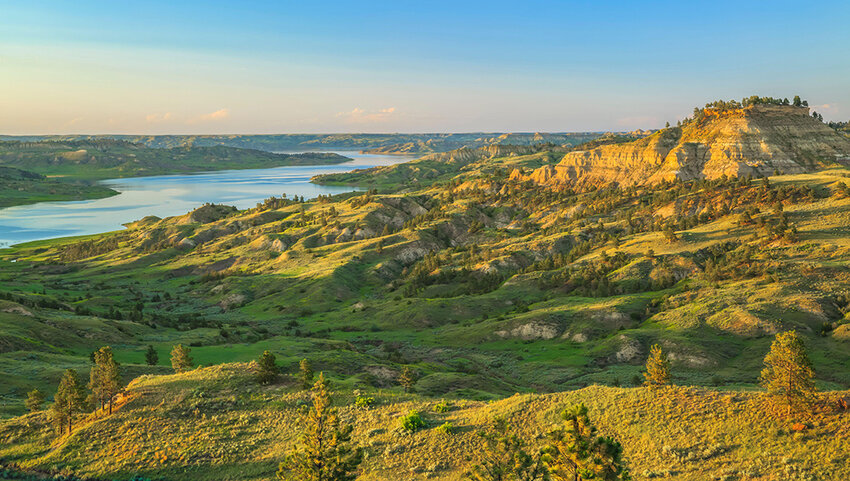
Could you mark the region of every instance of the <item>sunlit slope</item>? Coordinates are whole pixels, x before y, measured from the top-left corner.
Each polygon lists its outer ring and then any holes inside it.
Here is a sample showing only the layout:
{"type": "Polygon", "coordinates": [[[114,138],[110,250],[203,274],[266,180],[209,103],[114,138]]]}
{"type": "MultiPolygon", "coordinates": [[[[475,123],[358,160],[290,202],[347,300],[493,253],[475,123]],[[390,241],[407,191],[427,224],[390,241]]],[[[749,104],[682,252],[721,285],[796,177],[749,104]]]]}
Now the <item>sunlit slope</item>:
{"type": "MultiPolygon", "coordinates": [[[[679,480],[732,479],[844,479],[850,475],[845,445],[850,439],[847,416],[827,409],[800,432],[791,431],[791,422],[766,416],[760,397],[754,393],[717,391],[694,388],[674,388],[657,392],[644,388],[620,388],[592,386],[577,391],[539,395],[516,395],[495,402],[449,401],[451,408],[447,413],[435,413],[436,399],[385,392],[375,392],[376,406],[367,410],[353,407],[354,395],[345,388],[334,393],[343,420],[355,427],[353,440],[366,450],[362,479],[459,479],[482,446],[477,433],[494,415],[507,416],[518,434],[533,446],[543,445],[562,408],[583,402],[603,434],[616,436],[622,443],[635,479],[661,478],[679,480]],[[421,412],[429,427],[411,435],[401,431],[399,417],[414,409],[421,412]],[[456,428],[456,434],[446,434],[435,428],[448,421],[456,428]]],[[[86,419],[72,436],[56,439],[41,413],[0,422],[0,457],[31,468],[68,470],[80,475],[127,479],[136,474],[178,480],[273,480],[277,465],[298,438],[309,395],[292,387],[290,380],[273,387],[258,387],[247,364],[227,364],[178,375],[143,377],[132,381],[118,411],[110,417],[86,419]]]]}

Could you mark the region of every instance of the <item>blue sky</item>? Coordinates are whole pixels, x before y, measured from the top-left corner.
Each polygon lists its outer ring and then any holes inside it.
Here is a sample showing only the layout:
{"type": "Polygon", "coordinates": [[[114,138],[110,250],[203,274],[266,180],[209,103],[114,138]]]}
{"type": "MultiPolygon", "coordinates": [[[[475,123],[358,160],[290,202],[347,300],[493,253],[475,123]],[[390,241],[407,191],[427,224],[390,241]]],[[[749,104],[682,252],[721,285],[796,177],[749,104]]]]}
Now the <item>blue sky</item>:
{"type": "Polygon", "coordinates": [[[799,93],[828,119],[850,119],[850,2],[843,1],[549,2],[335,2],[116,2],[0,2],[0,133],[222,133],[623,130],[658,127],[688,115],[694,106],[719,98],[739,98],[753,94],[789,97],[799,93]]]}

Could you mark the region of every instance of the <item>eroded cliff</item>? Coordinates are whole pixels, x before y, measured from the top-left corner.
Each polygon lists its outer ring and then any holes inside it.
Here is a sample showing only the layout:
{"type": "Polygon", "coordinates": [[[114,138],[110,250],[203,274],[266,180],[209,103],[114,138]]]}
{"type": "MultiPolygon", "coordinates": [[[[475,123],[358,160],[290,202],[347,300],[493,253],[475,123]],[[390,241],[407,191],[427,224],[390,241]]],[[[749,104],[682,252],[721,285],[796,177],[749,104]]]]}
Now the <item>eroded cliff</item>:
{"type": "Polygon", "coordinates": [[[704,109],[698,119],[687,122],[681,127],[668,128],[631,142],[603,145],[589,150],[568,152],[558,164],[540,167],[527,177],[536,182],[553,184],[598,185],[614,183],[624,185],[651,183],[677,179],[717,178],[722,176],[771,175],[776,171],[784,173],[801,173],[836,163],[850,162],[850,140],[811,116],[808,108],[778,105],[755,105],[750,107],[724,110],[704,109]]]}

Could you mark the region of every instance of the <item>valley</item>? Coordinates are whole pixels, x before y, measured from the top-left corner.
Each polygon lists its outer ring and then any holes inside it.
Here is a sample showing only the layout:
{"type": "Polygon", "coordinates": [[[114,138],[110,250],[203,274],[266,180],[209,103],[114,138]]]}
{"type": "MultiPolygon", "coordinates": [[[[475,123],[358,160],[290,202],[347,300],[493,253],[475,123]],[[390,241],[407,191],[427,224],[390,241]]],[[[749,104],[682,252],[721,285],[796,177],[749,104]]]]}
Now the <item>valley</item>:
{"type": "Polygon", "coordinates": [[[209,203],[175,216],[138,218],[119,231],[31,242],[0,250],[0,416],[0,461],[28,470],[128,479],[135,475],[168,479],[271,479],[297,435],[311,397],[298,380],[304,360],[330,380],[339,416],[354,427],[353,442],[366,450],[361,479],[461,479],[483,443],[477,433],[496,415],[507,416],[529,445],[542,448],[562,409],[583,402],[600,431],[621,441],[634,479],[791,479],[840,479],[849,475],[842,445],[849,437],[842,401],[850,396],[850,185],[850,142],[845,134],[820,122],[804,108],[760,99],[745,105],[706,106],[678,125],[647,134],[594,137],[588,143],[466,146],[404,162],[313,176],[314,183],[363,190],[304,197],[276,196],[240,207],[209,203]],[[91,370],[91,352],[110,345],[127,384],[111,414],[79,414],[74,433],[57,438],[45,412],[25,413],[24,400],[32,389],[52,394],[66,369],[91,370]],[[811,360],[818,397],[807,414],[763,415],[771,410],[760,387],[760,371],[778,333],[797,331],[811,360]],[[645,387],[647,358],[655,345],[668,355],[672,380],[661,390],[645,387]],[[277,381],[263,386],[253,378],[265,351],[274,356],[281,373],[277,381]],[[177,344],[190,348],[193,368],[174,374],[168,356],[177,344]],[[399,418],[413,411],[422,413],[426,425],[413,433],[399,429],[399,418]]]}

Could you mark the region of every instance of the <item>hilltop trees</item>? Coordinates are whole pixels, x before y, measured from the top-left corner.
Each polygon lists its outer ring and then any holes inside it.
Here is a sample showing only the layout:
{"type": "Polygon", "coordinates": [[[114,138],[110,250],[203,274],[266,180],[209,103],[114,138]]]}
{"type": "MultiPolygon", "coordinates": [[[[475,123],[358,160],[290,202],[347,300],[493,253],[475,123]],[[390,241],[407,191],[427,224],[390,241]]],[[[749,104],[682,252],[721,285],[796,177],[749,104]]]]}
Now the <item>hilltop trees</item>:
{"type": "Polygon", "coordinates": [[[270,384],[277,380],[279,374],[279,370],[276,364],[276,358],[270,351],[265,350],[257,362],[257,374],[258,382],[263,385],[270,384]]]}
{"type": "Polygon", "coordinates": [[[95,352],[94,357],[95,364],[90,371],[90,378],[89,387],[92,391],[91,398],[95,403],[99,402],[101,411],[108,402],[110,415],[112,412],[112,397],[119,392],[122,386],[119,365],[114,359],[111,347],[105,346],[95,352]]]}
{"type": "Polygon", "coordinates": [[[563,411],[562,416],[564,423],[562,427],[550,433],[551,443],[547,448],[547,457],[545,463],[549,471],[550,480],[558,481],[600,480],[605,481],[625,481],[631,479],[622,456],[622,446],[614,438],[597,436],[595,427],[591,425],[586,408],[583,404],[563,411]]]}
{"type": "Polygon", "coordinates": [[[778,408],[786,408],[788,416],[794,412],[803,412],[810,409],[816,395],[813,366],[807,354],[802,340],[795,331],[788,331],[777,334],[764,361],[766,367],[762,370],[760,380],[774,406],[778,408]]]}
{"type": "Polygon", "coordinates": [[[69,434],[72,432],[74,415],[82,411],[86,406],[86,398],[85,387],[76,370],[67,369],[62,378],[51,409],[51,416],[52,420],[62,434],[66,425],[69,434]]]}
{"type": "Polygon", "coordinates": [[[153,366],[157,364],[159,360],[159,356],[157,352],[152,345],[148,345],[145,355],[145,361],[149,366],[153,366]]]}
{"type": "Polygon", "coordinates": [[[190,355],[190,349],[180,344],[176,344],[171,351],[171,363],[173,368],[176,373],[182,373],[188,371],[193,366],[193,361],[190,355]]]}
{"type": "Polygon", "coordinates": [[[542,453],[530,454],[525,451],[525,442],[516,435],[511,435],[507,421],[501,417],[497,417],[492,420],[489,430],[477,433],[484,439],[484,448],[478,455],[479,462],[471,467],[470,471],[465,473],[465,477],[473,481],[532,481],[544,479],[548,479],[548,473],[543,461],[542,453]]]}
{"type": "Polygon", "coordinates": [[[280,465],[277,474],[277,479],[296,481],[351,481],[357,477],[357,469],[362,460],[362,451],[358,448],[352,448],[349,443],[352,427],[342,425],[332,404],[328,383],[321,373],[313,388],[313,403],[308,416],[300,448],[292,451],[280,465]]]}
{"type": "Polygon", "coordinates": [[[301,385],[303,389],[310,389],[314,376],[312,366],[309,360],[305,358],[300,361],[299,366],[299,378],[301,385]]]}
{"type": "Polygon", "coordinates": [[[41,411],[43,403],[45,402],[46,396],[44,393],[37,389],[35,389],[27,393],[27,398],[25,402],[25,407],[31,412],[36,412],[41,411]]]}
{"type": "Polygon", "coordinates": [[[652,388],[663,386],[669,384],[671,379],[670,370],[670,363],[667,356],[658,344],[654,344],[651,348],[649,357],[646,362],[645,385],[652,388]]]}

